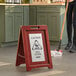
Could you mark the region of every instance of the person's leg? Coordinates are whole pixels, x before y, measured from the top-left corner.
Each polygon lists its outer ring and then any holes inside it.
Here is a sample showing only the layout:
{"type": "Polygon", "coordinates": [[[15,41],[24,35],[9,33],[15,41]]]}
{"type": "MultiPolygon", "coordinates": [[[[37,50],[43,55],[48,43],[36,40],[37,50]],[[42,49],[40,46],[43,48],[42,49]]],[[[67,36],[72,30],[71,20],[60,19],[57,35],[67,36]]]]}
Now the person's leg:
{"type": "Polygon", "coordinates": [[[69,2],[67,13],[67,31],[68,43],[66,47],[65,46],[65,50],[69,50],[70,46],[71,48],[72,42],[72,16],[73,6],[73,2],[69,2]]]}
{"type": "Polygon", "coordinates": [[[76,2],[75,2],[73,10],[74,14],[73,15],[73,27],[74,31],[73,38],[73,45],[71,49],[70,48],[70,52],[76,52],[76,2]]]}
{"type": "Polygon", "coordinates": [[[76,47],[76,0],[74,3],[74,7],[73,12],[74,10],[73,22],[74,34],[73,39],[73,43],[76,47]]]}
{"type": "Polygon", "coordinates": [[[76,47],[76,25],[74,25],[74,34],[73,41],[73,45],[75,45],[76,47]]]}
{"type": "Polygon", "coordinates": [[[76,25],[74,25],[74,32],[73,41],[73,45],[72,46],[69,50],[69,52],[74,53],[75,52],[76,54],[76,25]]]}
{"type": "Polygon", "coordinates": [[[72,14],[73,6],[71,2],[70,2],[68,6],[67,15],[67,30],[68,42],[72,42],[71,37],[72,39],[72,14]]]}

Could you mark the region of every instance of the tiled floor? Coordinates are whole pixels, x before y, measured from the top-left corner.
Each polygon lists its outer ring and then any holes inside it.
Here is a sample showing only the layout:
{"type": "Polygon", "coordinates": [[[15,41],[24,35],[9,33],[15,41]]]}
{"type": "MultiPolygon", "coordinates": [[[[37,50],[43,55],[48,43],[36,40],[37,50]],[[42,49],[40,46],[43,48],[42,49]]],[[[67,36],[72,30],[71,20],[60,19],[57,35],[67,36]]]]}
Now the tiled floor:
{"type": "MultiPolygon", "coordinates": [[[[26,71],[26,66],[24,65],[22,65],[18,67],[15,66],[16,56],[17,50],[17,46],[11,46],[13,47],[8,47],[0,48],[0,76],[76,76],[76,53],[72,54],[70,54],[70,53],[65,51],[64,49],[63,52],[63,56],[61,57],[52,57],[53,65],[53,69],[49,69],[46,67],[39,68],[33,69],[29,72],[26,71]]],[[[51,49],[53,48],[52,46],[51,49]]]]}

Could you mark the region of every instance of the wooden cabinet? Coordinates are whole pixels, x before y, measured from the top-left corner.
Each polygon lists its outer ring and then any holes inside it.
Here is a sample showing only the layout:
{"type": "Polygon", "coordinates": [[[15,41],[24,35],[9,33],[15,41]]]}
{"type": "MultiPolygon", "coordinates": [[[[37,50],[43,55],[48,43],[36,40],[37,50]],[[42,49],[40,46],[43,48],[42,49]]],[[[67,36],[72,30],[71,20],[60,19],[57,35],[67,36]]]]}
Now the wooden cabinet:
{"type": "MultiPolygon", "coordinates": [[[[33,24],[40,25],[47,25],[48,26],[49,38],[50,41],[58,42],[60,38],[61,29],[62,27],[63,19],[65,10],[65,6],[59,5],[55,6],[57,5],[47,5],[41,6],[43,5],[40,5],[36,6],[31,6],[30,9],[31,7],[30,14],[30,21],[31,19],[30,24],[35,25],[33,24]]],[[[63,39],[62,41],[64,42],[64,45],[67,41],[65,29],[66,30],[65,28],[64,30],[65,34],[64,32],[63,36],[64,34],[63,39]]]]}
{"type": "Polygon", "coordinates": [[[0,34],[0,42],[8,42],[17,41],[18,40],[19,30],[20,26],[23,25],[23,7],[21,6],[0,6],[0,10],[1,8],[2,10],[0,13],[0,20],[3,22],[0,22],[0,26],[1,24],[0,28],[0,32],[3,32],[1,33],[0,34]]]}
{"type": "Polygon", "coordinates": [[[23,25],[23,14],[21,13],[16,13],[12,12],[14,13],[5,13],[5,40],[6,42],[13,41],[17,41],[18,40],[19,30],[20,26],[23,25]]]}
{"type": "MultiPolygon", "coordinates": [[[[20,26],[23,25],[27,26],[28,25],[47,25],[48,27],[49,37],[50,41],[59,41],[60,37],[60,34],[62,26],[65,9],[65,6],[63,5],[56,5],[58,6],[54,5],[33,5],[21,6],[15,5],[17,6],[11,5],[12,6],[7,5],[5,6],[1,5],[3,6],[0,5],[0,11],[1,9],[0,14],[0,43],[9,42],[13,42],[18,40],[19,30],[20,26]]],[[[65,43],[67,42],[66,33],[66,27],[65,27],[63,36],[63,40],[61,40],[65,43]]]]}

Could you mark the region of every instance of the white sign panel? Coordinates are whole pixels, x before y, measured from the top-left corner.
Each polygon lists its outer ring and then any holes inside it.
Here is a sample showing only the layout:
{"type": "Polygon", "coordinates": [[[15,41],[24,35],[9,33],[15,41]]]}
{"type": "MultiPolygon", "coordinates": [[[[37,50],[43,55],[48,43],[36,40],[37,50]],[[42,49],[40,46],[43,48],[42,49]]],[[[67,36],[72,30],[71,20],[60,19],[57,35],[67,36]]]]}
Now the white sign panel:
{"type": "Polygon", "coordinates": [[[38,34],[29,34],[30,45],[32,58],[32,62],[34,62],[45,61],[44,50],[43,45],[42,34],[40,33],[36,33],[38,34]]]}

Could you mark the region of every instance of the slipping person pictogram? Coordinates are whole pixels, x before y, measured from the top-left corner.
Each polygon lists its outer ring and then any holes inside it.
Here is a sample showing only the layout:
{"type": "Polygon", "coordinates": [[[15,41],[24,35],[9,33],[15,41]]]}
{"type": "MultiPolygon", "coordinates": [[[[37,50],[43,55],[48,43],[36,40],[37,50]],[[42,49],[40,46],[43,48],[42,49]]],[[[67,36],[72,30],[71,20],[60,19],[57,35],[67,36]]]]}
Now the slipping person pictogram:
{"type": "Polygon", "coordinates": [[[38,41],[36,40],[35,40],[33,45],[32,50],[42,50],[42,48],[38,41]]]}

